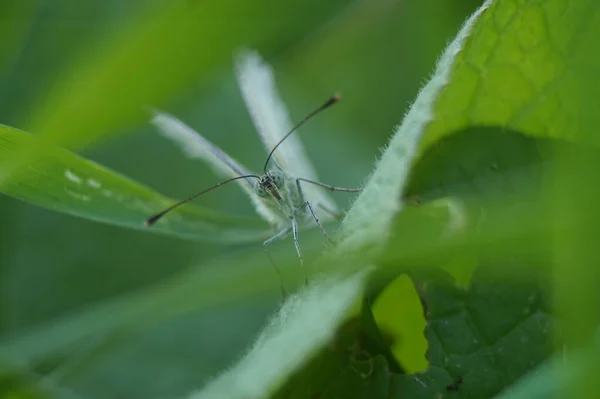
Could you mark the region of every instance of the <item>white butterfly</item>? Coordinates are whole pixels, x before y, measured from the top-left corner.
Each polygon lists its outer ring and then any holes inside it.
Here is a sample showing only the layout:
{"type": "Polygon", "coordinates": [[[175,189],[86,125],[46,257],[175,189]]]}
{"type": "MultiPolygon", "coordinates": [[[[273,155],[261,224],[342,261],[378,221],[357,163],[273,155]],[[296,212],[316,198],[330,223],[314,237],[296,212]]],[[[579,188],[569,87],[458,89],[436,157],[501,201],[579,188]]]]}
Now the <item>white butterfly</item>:
{"type": "Polygon", "coordinates": [[[255,126],[269,155],[264,166],[263,174],[259,175],[251,172],[192,129],[176,118],[165,113],[157,112],[152,121],[165,136],[181,144],[185,152],[190,156],[202,159],[218,174],[228,179],[170,207],[145,221],[147,226],[151,225],[172,209],[215,188],[235,180],[248,195],[255,206],[257,213],[278,230],[276,234],[264,242],[264,246],[292,231],[295,246],[301,263],[303,259],[298,239],[298,221],[313,219],[327,238],[331,241],[320,221],[333,218],[338,213],[336,205],[325,190],[353,192],[361,191],[363,189],[346,189],[318,183],[316,173],[306,155],[298,137],[291,135],[297,128],[317,113],[335,103],[340,97],[334,96],[293,127],[289,121],[288,113],[277,93],[272,71],[256,52],[243,52],[238,55],[236,68],[238,82],[244,99],[255,126]]]}

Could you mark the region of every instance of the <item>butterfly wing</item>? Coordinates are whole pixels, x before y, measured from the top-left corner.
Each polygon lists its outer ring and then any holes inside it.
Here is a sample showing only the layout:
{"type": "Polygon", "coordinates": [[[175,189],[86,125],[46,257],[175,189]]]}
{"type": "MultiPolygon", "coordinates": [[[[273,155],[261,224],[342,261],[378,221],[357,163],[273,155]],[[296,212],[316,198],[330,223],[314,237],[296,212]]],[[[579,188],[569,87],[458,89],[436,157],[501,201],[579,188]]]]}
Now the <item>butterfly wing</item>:
{"type": "MultiPolygon", "coordinates": [[[[236,58],[236,67],[238,83],[243,97],[249,112],[266,150],[270,152],[274,147],[292,127],[287,109],[277,92],[272,70],[269,65],[265,63],[257,52],[251,51],[245,51],[238,54],[236,58]]],[[[318,180],[316,172],[306,154],[302,144],[297,135],[291,135],[278,147],[273,157],[280,168],[294,177],[301,177],[313,180],[318,180]]],[[[306,197],[313,202],[320,203],[333,211],[337,209],[334,202],[323,188],[305,183],[302,188],[306,197]]]]}
{"type": "MultiPolygon", "coordinates": [[[[216,174],[226,178],[230,178],[242,175],[254,174],[248,170],[224,152],[218,147],[203,137],[194,130],[175,117],[166,113],[158,111],[154,111],[154,115],[151,121],[154,125],[158,127],[160,133],[165,137],[176,143],[188,157],[203,160],[216,174]]],[[[258,214],[270,223],[278,225],[282,223],[281,217],[265,206],[263,202],[254,192],[253,179],[240,179],[236,181],[250,198],[254,205],[258,214]]]]}

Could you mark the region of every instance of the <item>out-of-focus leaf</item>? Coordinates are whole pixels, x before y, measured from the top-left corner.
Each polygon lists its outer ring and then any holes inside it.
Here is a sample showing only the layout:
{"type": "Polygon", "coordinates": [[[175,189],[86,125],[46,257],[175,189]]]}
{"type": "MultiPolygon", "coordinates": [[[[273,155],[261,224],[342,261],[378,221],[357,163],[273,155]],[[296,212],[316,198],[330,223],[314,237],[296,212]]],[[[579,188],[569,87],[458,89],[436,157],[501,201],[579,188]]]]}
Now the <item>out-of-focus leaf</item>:
{"type": "Polygon", "coordinates": [[[74,399],[78,396],[72,394],[69,390],[62,387],[57,384],[50,378],[46,378],[37,375],[26,367],[27,365],[10,358],[7,354],[0,350],[0,396],[4,399],[48,399],[57,398],[74,399]]]}
{"type": "Polygon", "coordinates": [[[473,126],[457,132],[453,132],[428,148],[412,169],[405,196],[407,201],[420,203],[439,198],[453,196],[462,198],[471,202],[484,202],[486,198],[509,197],[514,194],[524,199],[526,191],[531,194],[540,193],[544,179],[551,172],[550,165],[559,151],[573,148],[573,144],[564,140],[531,137],[504,127],[496,126],[473,126]]]}
{"type": "Polygon", "coordinates": [[[364,0],[353,3],[337,15],[335,19],[314,33],[294,48],[294,57],[285,61],[285,70],[294,75],[293,86],[318,92],[331,86],[343,94],[343,103],[330,117],[338,119],[345,127],[343,138],[352,137],[352,142],[344,147],[373,145],[374,141],[380,144],[398,122],[399,116],[414,98],[414,94],[429,75],[433,64],[448,41],[457,31],[467,15],[481,5],[482,0],[429,0],[427,4],[409,1],[364,0]]]}
{"type": "MultiPolygon", "coordinates": [[[[79,312],[39,326],[34,329],[0,339],[0,353],[35,367],[48,362],[56,361],[89,347],[91,342],[110,343],[130,334],[136,334],[177,317],[249,298],[267,294],[280,296],[282,281],[262,248],[255,248],[201,265],[195,265],[169,279],[140,290],[86,307],[79,312]]],[[[277,265],[283,273],[286,290],[291,290],[303,285],[306,277],[306,270],[300,267],[297,256],[293,250],[277,256],[277,265]]],[[[313,230],[311,234],[304,234],[303,248],[306,261],[310,261],[322,247],[322,240],[310,240],[312,235],[316,236],[321,233],[313,230]]]]}
{"type": "MultiPolygon", "coordinates": [[[[598,155],[598,151],[560,139],[530,137],[507,128],[492,126],[474,126],[451,134],[429,147],[414,166],[406,189],[405,200],[411,204],[424,204],[443,198],[458,198],[463,205],[465,222],[472,226],[479,226],[469,238],[475,238],[479,231],[483,237],[494,235],[494,231],[513,231],[505,235],[524,233],[532,226],[547,233],[552,229],[552,221],[549,215],[543,216],[549,209],[549,203],[543,195],[544,187],[555,178],[558,161],[563,154],[575,154],[592,158],[598,155]],[[499,219],[514,212],[513,218],[499,219]]],[[[398,254],[403,251],[412,252],[414,248],[409,245],[401,247],[390,245],[398,254]]],[[[401,223],[412,224],[409,214],[403,223],[403,214],[397,218],[397,232],[401,223]]],[[[414,214],[421,205],[411,207],[414,214]]]]}
{"type": "MultiPolygon", "coordinates": [[[[65,78],[57,82],[56,88],[41,103],[29,127],[32,132],[42,134],[69,147],[90,144],[96,139],[113,134],[128,123],[145,119],[144,105],[161,106],[165,101],[199,79],[208,77],[218,66],[230,63],[233,52],[239,45],[253,46],[259,43],[270,49],[283,37],[295,37],[294,27],[313,11],[316,3],[303,3],[291,8],[286,4],[270,0],[239,3],[234,1],[217,2],[176,0],[168,2],[157,2],[140,11],[137,16],[94,45],[69,69],[65,70],[65,78]],[[90,117],[102,112],[103,118],[90,117]]],[[[324,6],[319,3],[322,18],[344,3],[332,2],[324,6]]]]}
{"type": "MultiPolygon", "coordinates": [[[[600,237],[600,220],[597,209],[600,198],[600,192],[597,182],[600,169],[600,158],[596,152],[586,152],[578,151],[565,154],[560,158],[557,170],[557,177],[545,193],[551,199],[556,223],[571,223],[574,228],[568,232],[553,228],[553,269],[555,309],[561,323],[564,340],[567,349],[584,347],[597,340],[598,335],[600,294],[598,288],[600,284],[600,257],[596,237],[600,237]]],[[[596,397],[600,395],[600,380],[589,374],[580,373],[570,383],[569,391],[573,397],[596,397]]],[[[597,125],[588,132],[590,140],[598,141],[597,125]]],[[[596,357],[592,370],[596,370],[600,362],[596,357]]]]}
{"type": "Polygon", "coordinates": [[[0,6],[0,13],[3,17],[3,22],[0,27],[0,83],[4,74],[12,68],[19,52],[19,46],[23,38],[26,37],[31,26],[32,21],[39,10],[41,0],[22,0],[18,1],[12,0],[3,2],[0,6]]]}
{"type": "MultiPolygon", "coordinates": [[[[136,229],[145,229],[144,220],[173,203],[159,194],[112,171],[46,142],[40,152],[43,156],[18,173],[10,182],[2,187],[2,193],[50,209],[89,219],[136,229]]],[[[256,220],[223,216],[195,205],[189,205],[183,207],[164,218],[149,230],[191,238],[198,238],[228,242],[240,242],[257,240],[268,234],[263,224],[256,220]]],[[[18,152],[24,145],[35,145],[42,146],[42,142],[32,135],[6,126],[0,126],[0,156],[18,152]]]]}
{"type": "Polygon", "coordinates": [[[573,387],[577,384],[587,384],[596,377],[600,348],[597,336],[595,342],[582,348],[572,351],[565,350],[559,353],[523,378],[500,395],[496,396],[496,399],[539,399],[573,397],[573,387]]]}
{"type": "MultiPolygon", "coordinates": [[[[200,79],[206,79],[216,72],[218,67],[230,62],[233,52],[240,47],[261,45],[272,51],[283,38],[294,39],[300,32],[299,25],[310,16],[318,4],[321,17],[326,17],[346,1],[322,3],[300,3],[292,9],[283,3],[271,0],[244,2],[228,1],[218,2],[175,0],[146,5],[131,19],[111,31],[108,36],[89,46],[57,80],[54,85],[34,108],[25,129],[68,148],[88,146],[100,139],[115,135],[147,118],[144,106],[162,106],[200,79]]],[[[2,160],[1,166],[0,185],[38,154],[36,148],[25,148],[20,152],[2,160]]]]}

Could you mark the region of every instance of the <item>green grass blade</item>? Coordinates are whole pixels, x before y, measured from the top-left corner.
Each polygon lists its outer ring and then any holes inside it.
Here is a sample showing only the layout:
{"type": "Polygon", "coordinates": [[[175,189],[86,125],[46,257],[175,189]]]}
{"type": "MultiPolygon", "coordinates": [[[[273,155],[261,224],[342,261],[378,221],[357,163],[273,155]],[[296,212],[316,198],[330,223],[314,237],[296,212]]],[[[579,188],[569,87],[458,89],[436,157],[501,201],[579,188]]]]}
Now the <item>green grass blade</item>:
{"type": "Polygon", "coordinates": [[[170,214],[150,228],[144,227],[144,220],[156,213],[174,202],[127,178],[85,159],[49,143],[44,144],[34,136],[16,129],[0,125],[0,159],[17,152],[25,146],[37,146],[42,156],[21,169],[1,190],[5,194],[45,208],[100,222],[136,229],[170,234],[188,238],[207,239],[223,242],[243,242],[257,240],[264,236],[266,230],[263,223],[257,220],[224,216],[191,204],[184,206],[170,214]]]}

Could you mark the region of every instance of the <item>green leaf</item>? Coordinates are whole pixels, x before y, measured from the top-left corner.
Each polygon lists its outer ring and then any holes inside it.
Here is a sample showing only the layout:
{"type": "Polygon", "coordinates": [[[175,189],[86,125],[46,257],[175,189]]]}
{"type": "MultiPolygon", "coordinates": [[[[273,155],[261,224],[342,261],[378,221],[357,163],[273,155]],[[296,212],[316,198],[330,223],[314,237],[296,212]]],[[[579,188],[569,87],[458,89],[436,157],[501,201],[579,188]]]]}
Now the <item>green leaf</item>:
{"type": "Polygon", "coordinates": [[[595,100],[600,94],[600,87],[595,82],[600,59],[591,46],[600,35],[600,8],[593,0],[581,0],[567,3],[557,0],[543,2],[523,0],[494,1],[488,0],[463,26],[457,37],[444,52],[431,79],[423,88],[393,137],[364,191],[358,198],[345,219],[342,232],[344,249],[361,248],[380,248],[385,240],[394,214],[402,209],[399,199],[408,174],[408,164],[414,161],[417,145],[420,153],[444,136],[472,125],[500,125],[533,135],[578,139],[585,132],[595,128],[598,115],[595,109],[595,100]]]}
{"type": "Polygon", "coordinates": [[[456,56],[454,67],[449,77],[451,82],[435,101],[434,118],[425,131],[420,147],[422,152],[441,137],[470,125],[500,125],[514,129],[529,135],[580,140],[586,132],[599,124],[595,101],[600,94],[597,73],[600,63],[600,57],[595,50],[600,33],[600,7],[595,0],[548,0],[543,2],[532,0],[494,1],[474,28],[470,39],[456,56]]]}
{"type": "Polygon", "coordinates": [[[392,398],[433,398],[450,394],[458,398],[481,398],[490,397],[507,387],[546,358],[550,352],[553,319],[549,315],[541,281],[533,279],[528,281],[517,275],[500,277],[495,273],[479,269],[470,288],[464,289],[456,286],[450,276],[440,271],[418,272],[414,277],[424,306],[428,322],[425,334],[429,340],[428,357],[431,366],[423,373],[404,375],[394,372],[381,354],[370,352],[364,344],[365,326],[360,323],[346,324],[334,342],[301,371],[294,375],[278,396],[282,398],[310,397],[316,395],[320,398],[355,397],[392,398]]]}
{"type": "Polygon", "coordinates": [[[292,297],[288,298],[264,330],[248,353],[230,369],[226,371],[200,391],[189,395],[190,399],[223,397],[230,398],[267,398],[287,377],[310,359],[312,355],[330,341],[350,308],[357,300],[361,294],[366,272],[361,272],[348,276],[334,275],[310,285],[292,297]]]}
{"type": "MultiPolygon", "coordinates": [[[[552,262],[548,256],[541,256],[546,251],[552,252],[552,230],[570,233],[570,220],[558,222],[553,212],[552,196],[547,195],[548,182],[555,181],[560,160],[567,154],[582,159],[597,159],[600,152],[594,147],[587,147],[561,139],[530,137],[503,127],[475,126],[451,134],[429,147],[414,166],[406,190],[406,201],[410,203],[424,203],[427,213],[430,204],[441,203],[445,200],[460,199],[464,222],[471,229],[463,239],[482,243],[487,240],[485,249],[498,254],[515,252],[532,260],[536,256],[548,263],[552,262]],[[524,238],[534,234],[535,240],[529,242],[524,238]]],[[[410,206],[409,214],[401,214],[396,220],[395,234],[404,227],[413,229],[413,236],[392,237],[387,254],[394,253],[399,256],[418,258],[419,250],[427,251],[425,247],[412,245],[426,240],[425,236],[418,233],[427,227],[414,229],[415,225],[427,226],[423,212],[418,211],[421,206],[410,206]],[[417,214],[420,219],[412,219],[413,212],[417,214]]],[[[442,256],[435,260],[427,257],[425,263],[435,261],[440,266],[448,260],[442,256]]],[[[462,269],[470,268],[465,260],[462,269]]]]}
{"type": "MultiPolygon", "coordinates": [[[[174,202],[145,187],[101,166],[48,143],[39,152],[44,155],[21,171],[1,189],[4,194],[50,209],[93,220],[130,228],[176,235],[187,238],[197,238],[227,242],[242,242],[259,240],[267,234],[263,223],[249,219],[224,216],[194,205],[182,207],[151,228],[146,228],[143,221],[174,202]]],[[[19,151],[25,146],[40,145],[41,141],[32,135],[0,124],[0,158],[19,151]]]]}
{"type": "MultiPolygon", "coordinates": [[[[561,322],[564,347],[568,349],[588,346],[591,342],[597,343],[600,316],[598,305],[600,301],[600,270],[598,266],[600,258],[596,237],[600,236],[600,219],[597,212],[597,208],[600,201],[600,191],[597,183],[600,166],[600,158],[596,152],[585,152],[579,151],[566,154],[559,159],[557,170],[557,177],[547,191],[547,195],[553,200],[552,204],[555,210],[555,224],[568,223],[574,227],[566,231],[553,230],[553,265],[552,274],[554,285],[555,311],[561,322]]],[[[572,397],[596,397],[600,391],[600,380],[590,374],[578,376],[569,386],[572,397]]],[[[597,356],[590,370],[596,370],[599,364],[597,356]]],[[[597,141],[597,131],[590,131],[597,141]]]]}
{"type": "MultiPolygon", "coordinates": [[[[393,262],[397,271],[406,271],[416,266],[433,264],[446,268],[447,263],[455,258],[460,259],[459,269],[470,268],[464,254],[473,253],[477,263],[484,253],[495,259],[512,258],[511,262],[495,261],[493,265],[485,265],[499,270],[508,270],[520,279],[541,267],[546,274],[551,263],[551,230],[562,231],[547,212],[549,201],[541,201],[543,183],[552,179],[557,154],[560,150],[582,154],[583,149],[563,140],[534,138],[506,129],[494,127],[472,127],[445,137],[428,149],[412,170],[406,194],[411,198],[425,201],[425,205],[409,207],[396,218],[395,236],[388,245],[388,255],[394,253],[396,259],[385,263],[385,269],[393,262]],[[430,201],[439,198],[461,197],[465,216],[467,235],[444,244],[444,231],[451,217],[433,213],[432,204],[442,204],[444,200],[430,201]],[[431,220],[426,219],[431,214],[431,220]]],[[[402,307],[397,303],[388,307],[397,309],[397,318],[404,319],[408,313],[414,312],[407,301],[402,301],[402,307]]],[[[411,336],[401,329],[390,331],[395,339],[402,341],[411,336]]],[[[387,318],[378,322],[387,326],[393,324],[393,315],[388,311],[387,318]]],[[[413,347],[419,343],[414,340],[403,344],[413,347]]],[[[595,150],[586,149],[585,154],[594,156],[595,150]]],[[[490,397],[483,394],[476,394],[471,397],[490,397]]],[[[501,279],[496,279],[500,287],[504,287],[501,279]]],[[[521,353],[511,353],[516,360],[521,353]]]]}
{"type": "Polygon", "coordinates": [[[384,331],[391,343],[389,348],[406,373],[420,372],[426,369],[428,365],[425,354],[428,344],[423,334],[426,324],[421,303],[413,283],[409,276],[404,273],[389,282],[389,277],[384,280],[385,288],[378,293],[373,300],[372,311],[376,324],[380,330],[384,331]]]}
{"type": "Polygon", "coordinates": [[[495,198],[508,197],[513,194],[523,197],[528,193],[535,195],[540,193],[544,176],[550,172],[548,166],[552,163],[557,151],[572,148],[572,144],[564,140],[556,139],[533,138],[507,128],[496,126],[471,126],[443,138],[428,148],[413,167],[405,195],[409,202],[425,202],[444,197],[459,197],[470,202],[484,202],[495,198]]]}
{"type": "Polygon", "coordinates": [[[309,363],[292,375],[286,384],[279,389],[273,398],[282,399],[318,398],[322,399],[346,397],[351,398],[371,398],[386,397],[382,392],[382,388],[389,383],[390,367],[384,356],[371,353],[366,350],[364,343],[364,327],[362,318],[358,317],[349,320],[342,325],[332,341],[313,358],[309,363]]]}
{"type": "Polygon", "coordinates": [[[455,63],[455,57],[459,54],[480,18],[492,3],[488,0],[466,21],[456,37],[445,50],[438,62],[436,70],[431,79],[422,89],[417,98],[406,115],[402,123],[396,130],[382,157],[378,163],[364,190],[348,212],[342,224],[341,239],[338,253],[359,252],[369,253],[372,258],[381,252],[388,237],[395,216],[403,207],[401,200],[403,189],[409,174],[411,164],[417,153],[417,147],[422,135],[435,116],[434,112],[436,100],[442,91],[450,82],[450,75],[455,63]]]}
{"type": "Polygon", "coordinates": [[[4,2],[0,7],[0,12],[6,17],[6,21],[0,28],[0,54],[4,55],[0,59],[0,77],[9,69],[15,61],[14,55],[18,50],[20,43],[27,34],[30,25],[28,23],[35,14],[39,5],[39,0],[27,0],[16,2],[4,2]]]}
{"type": "MultiPolygon", "coordinates": [[[[550,179],[549,170],[553,151],[571,143],[556,139],[538,139],[498,127],[472,127],[443,138],[428,149],[414,166],[406,190],[406,201],[426,204],[419,206],[410,206],[396,219],[396,231],[407,230],[411,232],[411,237],[398,240],[393,238],[388,251],[396,252],[399,256],[416,248],[429,251],[426,246],[415,245],[417,241],[424,243],[429,240],[429,246],[444,245],[439,241],[449,233],[449,227],[458,222],[459,229],[474,229],[472,239],[479,240],[475,226],[479,225],[479,234],[483,231],[486,215],[496,211],[499,203],[506,208],[511,208],[513,203],[527,202],[535,205],[544,181],[550,179]],[[453,221],[448,208],[438,207],[437,212],[431,205],[443,205],[446,198],[456,198],[462,215],[453,221]]],[[[422,329],[415,327],[424,322],[420,302],[411,284],[398,285],[392,282],[379,297],[377,301],[386,303],[387,310],[376,312],[379,324],[393,327],[389,331],[398,343],[394,352],[403,365],[414,371],[421,371],[426,345],[423,345],[422,329]],[[399,307],[391,298],[402,299],[403,306],[399,307]]],[[[468,286],[471,276],[479,261],[480,249],[465,248],[424,260],[423,255],[416,251],[404,261],[407,267],[434,264],[450,273],[460,285],[468,286]]],[[[498,240],[494,244],[500,247],[504,241],[498,240]]],[[[504,225],[512,224],[508,218],[504,225]]]]}
{"type": "Polygon", "coordinates": [[[551,349],[553,320],[548,313],[548,304],[543,289],[543,281],[527,280],[520,274],[508,275],[489,270],[485,260],[474,276],[472,285],[466,290],[455,287],[447,275],[421,277],[417,273],[416,284],[426,308],[428,348],[429,370],[423,374],[398,378],[396,389],[398,397],[411,394],[415,397],[428,397],[432,394],[445,392],[448,386],[461,376],[463,382],[459,387],[460,397],[469,398],[491,397],[532,369],[549,355],[551,349]],[[418,379],[425,382],[424,386],[418,383],[418,379]]]}
{"type": "Polygon", "coordinates": [[[50,378],[38,376],[24,364],[15,361],[0,350],[0,394],[3,399],[43,399],[72,397],[72,392],[58,385],[50,378]]]}
{"type": "Polygon", "coordinates": [[[589,157],[598,157],[598,150],[582,147],[560,139],[533,138],[507,129],[495,127],[472,127],[445,137],[428,149],[413,168],[407,190],[406,199],[408,203],[423,203],[409,206],[396,217],[394,230],[383,258],[383,263],[403,263],[407,266],[435,265],[448,270],[448,265],[460,261],[451,273],[461,281],[465,275],[460,272],[470,272],[472,262],[482,252],[499,257],[509,254],[528,260],[534,269],[540,265],[547,266],[551,264],[552,233],[559,231],[569,234],[572,227],[569,221],[557,222],[552,213],[552,197],[544,195],[546,185],[556,177],[556,166],[561,154],[572,153],[589,157]],[[448,234],[450,228],[454,229],[454,234],[448,234]]]}

